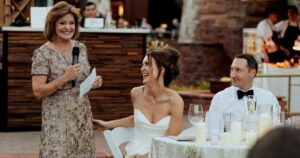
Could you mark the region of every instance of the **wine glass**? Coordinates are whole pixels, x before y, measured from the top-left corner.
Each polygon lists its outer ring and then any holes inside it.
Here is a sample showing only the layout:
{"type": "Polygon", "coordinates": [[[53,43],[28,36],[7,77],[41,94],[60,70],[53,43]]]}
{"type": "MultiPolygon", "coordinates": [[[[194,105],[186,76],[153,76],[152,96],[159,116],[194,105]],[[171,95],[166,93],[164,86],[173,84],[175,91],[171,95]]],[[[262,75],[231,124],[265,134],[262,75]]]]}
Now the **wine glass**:
{"type": "Polygon", "coordinates": [[[188,117],[189,120],[192,125],[194,126],[201,121],[204,121],[203,110],[203,108],[201,104],[190,104],[189,108],[188,117]]]}

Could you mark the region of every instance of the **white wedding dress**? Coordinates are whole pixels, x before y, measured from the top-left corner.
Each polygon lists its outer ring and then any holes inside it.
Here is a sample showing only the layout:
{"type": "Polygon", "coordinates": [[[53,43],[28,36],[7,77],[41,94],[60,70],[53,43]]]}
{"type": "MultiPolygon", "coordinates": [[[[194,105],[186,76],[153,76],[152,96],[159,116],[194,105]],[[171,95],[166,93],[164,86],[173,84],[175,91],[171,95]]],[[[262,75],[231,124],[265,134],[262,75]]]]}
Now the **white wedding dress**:
{"type": "Polygon", "coordinates": [[[142,155],[147,153],[150,151],[152,138],[156,137],[165,136],[167,135],[167,131],[171,120],[171,116],[167,116],[163,118],[156,123],[151,123],[140,110],[136,109],[134,109],[134,118],[135,128],[134,126],[135,135],[133,140],[127,144],[125,148],[126,156],[132,156],[138,154],[142,155]]]}

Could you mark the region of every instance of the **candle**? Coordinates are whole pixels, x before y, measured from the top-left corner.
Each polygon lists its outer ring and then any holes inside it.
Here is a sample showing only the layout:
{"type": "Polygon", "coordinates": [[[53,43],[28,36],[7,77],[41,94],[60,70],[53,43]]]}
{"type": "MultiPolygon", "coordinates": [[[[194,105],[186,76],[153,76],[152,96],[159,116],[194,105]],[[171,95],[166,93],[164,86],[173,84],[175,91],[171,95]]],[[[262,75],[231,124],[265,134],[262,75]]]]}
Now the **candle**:
{"type": "Polygon", "coordinates": [[[231,143],[234,144],[240,144],[242,136],[242,132],[241,123],[237,121],[233,121],[232,123],[231,121],[231,137],[230,135],[231,139],[231,143]]]}
{"type": "Polygon", "coordinates": [[[246,132],[245,135],[245,143],[247,146],[251,146],[255,143],[256,139],[256,133],[252,131],[250,132],[246,132]]]}
{"type": "Polygon", "coordinates": [[[202,121],[196,124],[196,143],[198,144],[202,144],[206,142],[206,129],[205,122],[202,122],[202,121]]]}
{"type": "Polygon", "coordinates": [[[270,114],[266,113],[262,113],[259,115],[258,126],[258,137],[260,137],[264,135],[270,128],[271,130],[272,124],[272,120],[270,114]]]}
{"type": "Polygon", "coordinates": [[[226,132],[224,133],[223,131],[220,135],[220,144],[222,147],[226,147],[230,145],[230,134],[226,132]]]}
{"type": "Polygon", "coordinates": [[[194,113],[197,114],[199,113],[199,105],[194,105],[194,113]]]}

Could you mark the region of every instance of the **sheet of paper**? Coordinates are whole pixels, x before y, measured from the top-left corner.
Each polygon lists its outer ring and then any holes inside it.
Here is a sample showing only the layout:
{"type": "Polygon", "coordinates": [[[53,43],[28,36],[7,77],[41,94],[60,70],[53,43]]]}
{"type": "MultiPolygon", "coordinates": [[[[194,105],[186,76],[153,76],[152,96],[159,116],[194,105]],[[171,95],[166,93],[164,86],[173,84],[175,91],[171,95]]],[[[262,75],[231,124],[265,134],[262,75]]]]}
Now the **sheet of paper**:
{"type": "Polygon", "coordinates": [[[91,28],[104,28],[104,18],[85,18],[84,25],[84,27],[91,28]]]}
{"type": "Polygon", "coordinates": [[[80,85],[80,92],[79,97],[81,97],[87,93],[88,92],[89,92],[92,87],[93,84],[96,80],[96,70],[94,67],[91,73],[80,85]]]}

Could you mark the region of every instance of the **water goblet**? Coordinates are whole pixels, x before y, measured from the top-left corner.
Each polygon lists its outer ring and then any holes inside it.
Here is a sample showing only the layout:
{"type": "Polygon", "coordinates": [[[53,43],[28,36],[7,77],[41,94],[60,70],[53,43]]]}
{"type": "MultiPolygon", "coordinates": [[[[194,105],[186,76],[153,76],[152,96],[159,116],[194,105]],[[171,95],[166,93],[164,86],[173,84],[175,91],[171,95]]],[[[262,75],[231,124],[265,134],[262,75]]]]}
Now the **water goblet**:
{"type": "Polygon", "coordinates": [[[188,114],[188,118],[191,124],[194,126],[201,121],[205,120],[204,119],[203,114],[203,108],[201,104],[190,104],[188,114]]]}

